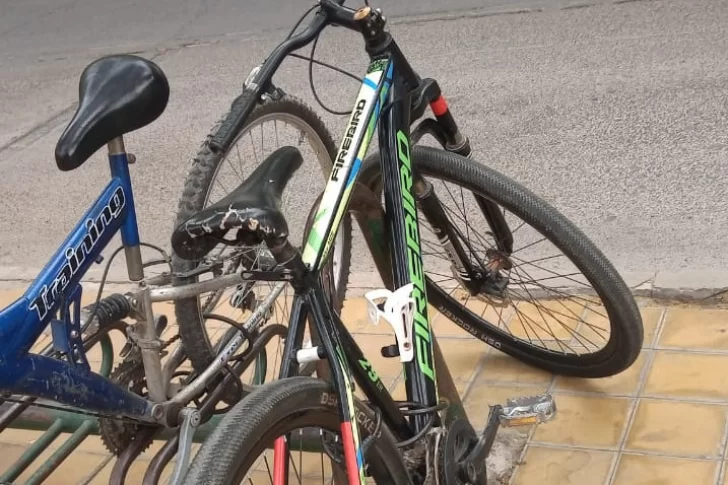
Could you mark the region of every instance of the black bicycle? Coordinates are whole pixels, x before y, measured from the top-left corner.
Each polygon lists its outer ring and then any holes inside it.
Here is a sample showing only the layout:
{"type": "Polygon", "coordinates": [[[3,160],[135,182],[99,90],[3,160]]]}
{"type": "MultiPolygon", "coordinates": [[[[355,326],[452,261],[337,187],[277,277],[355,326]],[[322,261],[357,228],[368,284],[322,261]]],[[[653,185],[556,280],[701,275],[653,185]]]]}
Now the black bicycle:
{"type": "MultiPolygon", "coordinates": [[[[313,21],[303,32],[289,35],[251,75],[228,113],[204,143],[188,177],[172,242],[178,266],[191,268],[208,258],[216,247],[265,247],[265,254],[257,253],[255,278],[294,288],[279,380],[256,388],[230,410],[197,455],[184,483],[197,484],[240,483],[262,478],[278,485],[293,477],[305,482],[313,453],[320,453],[322,469],[340,483],[357,484],[369,479],[385,483],[485,483],[485,459],[500,423],[536,423],[553,415],[553,401],[546,395],[491,408],[487,427],[480,437],[469,423],[430,324],[430,306],[478,339],[525,362],[565,376],[602,377],[617,374],[636,361],[644,335],[637,304],[616,270],[588,238],[556,210],[516,182],[472,160],[469,139],[461,134],[436,80],[418,77],[385,27],[384,15],[368,6],[355,10],[343,6],[343,0],[319,0],[313,21]],[[337,151],[321,120],[310,108],[273,85],[272,78],[286,56],[311,43],[331,24],[360,32],[371,60],[337,151]],[[407,401],[395,401],[338,316],[352,250],[350,216],[356,217],[386,289],[368,293],[370,318],[389,322],[397,338],[381,354],[403,362],[407,401]],[[297,143],[310,139],[328,181],[314,208],[299,246],[293,243],[281,206],[286,185],[305,160],[297,143]],[[249,177],[235,172],[242,185],[215,201],[211,194],[225,163],[241,155],[240,142],[259,138],[265,142],[246,153],[260,163],[249,177]],[[291,124],[297,134],[281,145],[277,124],[291,124]],[[380,151],[364,158],[377,125],[380,151]],[[321,362],[331,375],[305,376],[321,362]],[[271,121],[276,136],[266,138],[262,125],[271,121]],[[435,117],[423,119],[409,134],[414,122],[424,117],[428,105],[435,117]],[[312,345],[303,345],[308,320],[312,345]],[[365,400],[354,397],[355,381],[365,400]],[[272,463],[263,455],[272,448],[272,463]],[[455,207],[442,202],[449,196],[455,207]]],[[[185,350],[195,368],[204,369],[217,355],[204,319],[206,302],[194,297],[177,303],[177,317],[185,350]]],[[[244,301],[251,288],[244,287],[230,300],[233,307],[244,301]]],[[[232,271],[250,272],[251,261],[238,260],[232,271]]]]}

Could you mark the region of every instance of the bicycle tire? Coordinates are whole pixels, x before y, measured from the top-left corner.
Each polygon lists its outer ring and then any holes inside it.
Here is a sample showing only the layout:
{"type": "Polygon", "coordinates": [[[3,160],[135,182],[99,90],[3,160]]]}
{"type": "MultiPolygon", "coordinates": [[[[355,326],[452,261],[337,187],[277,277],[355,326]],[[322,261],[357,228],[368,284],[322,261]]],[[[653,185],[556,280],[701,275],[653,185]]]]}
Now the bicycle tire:
{"type": "MultiPolygon", "coordinates": [[[[471,159],[437,148],[416,145],[411,152],[412,165],[425,177],[435,177],[484,196],[517,216],[538,230],[560,249],[583,274],[601,299],[607,311],[611,330],[609,340],[603,349],[592,354],[566,355],[536,347],[512,336],[482,319],[451,297],[428,276],[426,286],[429,303],[473,336],[523,362],[559,375],[590,378],[606,377],[618,374],[632,365],[639,355],[644,338],[641,317],[635,300],[624,281],[610,262],[585,234],[549,204],[521,185],[504,175],[471,159]]],[[[378,153],[373,153],[363,162],[361,180],[377,193],[381,192],[381,176],[378,153]]]]}
{"type": "MultiPolygon", "coordinates": [[[[301,427],[300,422],[305,426],[320,427],[338,434],[340,424],[335,392],[328,382],[308,377],[294,377],[272,382],[255,390],[226,413],[212,434],[204,443],[193,460],[184,481],[184,485],[226,485],[238,482],[250,466],[249,462],[255,459],[259,453],[272,445],[275,439],[301,427]]],[[[398,485],[411,483],[392,434],[382,421],[379,428],[379,433],[372,442],[364,457],[373,458],[386,469],[378,470],[390,479],[387,483],[398,485]]],[[[358,400],[355,403],[362,440],[376,430],[376,420],[374,412],[358,400]]]]}
{"type": "MultiPolygon", "coordinates": [[[[202,209],[207,195],[219,165],[225,158],[227,153],[217,154],[210,150],[209,143],[222,122],[230,113],[226,113],[212,129],[194,159],[185,181],[182,195],[179,201],[175,226],[202,209]]],[[[175,301],[175,312],[182,344],[194,370],[200,373],[212,362],[215,356],[205,328],[205,322],[201,315],[198,296],[175,301]]],[[[262,104],[257,105],[230,148],[235,146],[237,140],[245,130],[263,116],[278,114],[292,115],[310,127],[317,135],[325,147],[332,162],[336,155],[336,146],[330,133],[321,119],[307,104],[297,98],[287,94],[276,100],[268,99],[262,104]]],[[[343,248],[341,252],[340,270],[336,288],[335,311],[340,311],[343,304],[350,268],[352,232],[351,219],[348,214],[343,220],[339,230],[342,234],[343,248]]],[[[174,272],[187,271],[194,268],[194,262],[186,261],[172,254],[172,263],[174,272]]],[[[176,284],[188,284],[194,282],[195,278],[179,279],[176,284]]],[[[327,178],[333,162],[327,167],[322,167],[327,178]]],[[[308,366],[301,372],[306,373],[312,372],[312,366],[308,366]]]]}

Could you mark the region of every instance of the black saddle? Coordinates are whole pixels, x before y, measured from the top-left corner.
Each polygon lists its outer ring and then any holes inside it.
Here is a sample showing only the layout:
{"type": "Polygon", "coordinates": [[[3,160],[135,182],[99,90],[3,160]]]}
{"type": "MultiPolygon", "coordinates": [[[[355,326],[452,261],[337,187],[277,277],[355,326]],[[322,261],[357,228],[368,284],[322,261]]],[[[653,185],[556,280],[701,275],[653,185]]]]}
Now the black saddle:
{"type": "Polygon", "coordinates": [[[288,233],[287,221],[280,210],[282,193],[291,177],[302,164],[302,157],[297,147],[285,146],[270,154],[240,186],[218,202],[198,212],[183,222],[174,230],[171,240],[172,248],[179,257],[186,260],[198,260],[208,254],[217,244],[222,243],[255,246],[265,241],[269,248],[278,247],[287,241],[288,233]],[[231,240],[225,238],[229,231],[237,228],[235,239],[231,240]]]}
{"type": "Polygon", "coordinates": [[[79,86],[79,106],[57,144],[55,154],[58,168],[63,171],[70,171],[80,166],[94,153],[104,145],[115,138],[138,129],[151,123],[162,114],[166,107],[169,96],[169,85],[165,75],[158,65],[141,57],[129,55],[114,55],[100,58],[86,67],[81,76],[79,86]]]}

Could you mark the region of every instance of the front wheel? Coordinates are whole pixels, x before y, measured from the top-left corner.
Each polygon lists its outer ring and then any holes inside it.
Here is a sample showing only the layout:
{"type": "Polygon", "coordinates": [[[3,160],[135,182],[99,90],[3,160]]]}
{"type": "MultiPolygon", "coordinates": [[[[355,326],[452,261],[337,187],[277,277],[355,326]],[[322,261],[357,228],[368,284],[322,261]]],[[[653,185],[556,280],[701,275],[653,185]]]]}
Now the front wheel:
{"type": "MultiPolygon", "coordinates": [[[[288,445],[288,473],[286,483],[335,483],[346,483],[346,470],[343,464],[343,450],[341,446],[340,423],[337,405],[337,394],[327,382],[307,377],[296,377],[277,381],[258,388],[229,411],[200,449],[193,462],[184,481],[185,485],[277,484],[273,477],[275,468],[273,453],[274,444],[279,437],[285,437],[288,445]]],[[[375,433],[363,456],[367,475],[377,483],[403,485],[411,483],[392,434],[377,418],[372,410],[357,401],[355,414],[363,440],[375,433]]]]}
{"type": "MultiPolygon", "coordinates": [[[[513,180],[473,160],[439,149],[416,145],[411,156],[413,168],[430,183],[462,250],[462,256],[473,269],[467,281],[455,270],[443,243],[424,214],[423,195],[418,195],[418,212],[423,263],[427,278],[426,292],[429,302],[443,315],[480,340],[522,361],[556,374],[583,377],[605,377],[620,373],[637,359],[643,340],[643,327],[637,304],[625,283],[612,265],[588,237],[549,204],[513,180]]],[[[379,193],[382,187],[378,153],[366,159],[360,180],[379,193]]]]}

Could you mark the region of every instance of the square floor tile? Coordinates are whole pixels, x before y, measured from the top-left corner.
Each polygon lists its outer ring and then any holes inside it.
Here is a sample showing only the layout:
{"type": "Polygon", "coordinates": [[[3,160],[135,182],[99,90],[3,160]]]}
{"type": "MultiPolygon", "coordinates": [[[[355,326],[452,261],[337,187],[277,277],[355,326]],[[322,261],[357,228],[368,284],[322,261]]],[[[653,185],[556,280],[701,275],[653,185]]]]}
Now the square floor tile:
{"type": "MultiPolygon", "coordinates": [[[[46,480],[42,482],[43,484],[54,485],[67,485],[76,484],[80,482],[91,474],[95,468],[101,464],[105,457],[104,455],[79,452],[70,455],[54,470],[46,480]]],[[[17,478],[13,483],[27,483],[28,479],[35,473],[40,464],[49,459],[53,451],[47,450],[35,460],[33,465],[17,478]]]]}
{"type": "MultiPolygon", "coordinates": [[[[479,383],[474,383],[468,393],[464,402],[466,411],[474,427],[481,431],[486,422],[490,406],[506,404],[507,399],[511,398],[538,395],[547,391],[547,385],[533,386],[525,386],[501,385],[481,382],[479,383]]],[[[559,406],[558,400],[556,405],[559,406]]]]}
{"type": "Polygon", "coordinates": [[[4,308],[15,302],[18,299],[24,294],[27,288],[23,287],[24,288],[19,287],[15,288],[4,289],[0,290],[0,308],[4,308]]]}
{"type": "MultiPolygon", "coordinates": [[[[588,324],[580,328],[579,333],[592,340],[597,337],[601,337],[601,343],[609,335],[608,329],[610,328],[605,308],[600,305],[598,306],[589,306],[584,315],[584,321],[588,324]],[[606,329],[606,332],[600,329],[606,329]]],[[[640,307],[640,311],[644,333],[643,347],[652,348],[657,327],[664,311],[663,307],[651,306],[640,307]]]]}
{"type": "Polygon", "coordinates": [[[614,376],[605,378],[593,379],[566,377],[560,376],[556,377],[555,387],[556,391],[565,390],[581,392],[592,392],[606,394],[632,394],[637,391],[641,375],[647,360],[648,353],[653,352],[650,350],[644,350],[633,364],[629,368],[614,376]]]}
{"type": "Polygon", "coordinates": [[[470,379],[480,367],[482,361],[489,349],[489,346],[481,341],[474,338],[441,338],[436,341],[440,348],[448,368],[454,380],[459,381],[470,379]]]}
{"type": "Polygon", "coordinates": [[[631,450],[660,452],[681,455],[694,455],[704,457],[719,456],[724,431],[727,407],[718,405],[696,404],[664,401],[642,400],[639,404],[625,447],[631,450]]]}
{"type": "Polygon", "coordinates": [[[4,447],[9,444],[25,446],[29,446],[42,435],[42,431],[14,428],[7,428],[0,433],[0,447],[4,447]]]}
{"type": "MultiPolygon", "coordinates": [[[[74,453],[84,453],[102,456],[106,456],[110,453],[106,449],[100,436],[98,435],[90,435],[84,439],[74,451],[74,453]]],[[[150,444],[140,456],[142,458],[152,459],[157,452],[167,443],[161,439],[157,439],[150,444]]],[[[58,449],[63,443],[71,437],[71,433],[61,433],[52,443],[50,448],[54,450],[58,449]]],[[[2,433],[4,435],[6,431],[2,433]]]]}
{"type": "Polygon", "coordinates": [[[487,354],[484,361],[481,372],[477,377],[477,381],[486,381],[503,382],[525,384],[547,384],[551,382],[552,378],[551,374],[524,363],[506,354],[499,351],[494,351],[487,354]]]}
{"type": "Polygon", "coordinates": [[[618,485],[709,485],[714,484],[719,462],[701,461],[668,457],[647,456],[623,454],[619,463],[613,484],[618,485]]]}
{"type": "Polygon", "coordinates": [[[705,399],[728,400],[728,355],[712,355],[683,353],[671,351],[657,351],[644,391],[644,395],[705,399]]]}
{"type": "Polygon", "coordinates": [[[658,325],[665,311],[663,307],[651,306],[640,307],[640,312],[643,324],[644,336],[643,346],[649,348],[653,347],[658,325]]]}
{"type": "Polygon", "coordinates": [[[544,447],[530,446],[527,452],[523,464],[518,468],[515,476],[514,485],[602,485],[606,480],[614,454],[607,452],[557,449],[544,447]]]}
{"type": "MultiPolygon", "coordinates": [[[[136,459],[131,465],[126,477],[126,483],[141,484],[150,462],[148,460],[136,459]]],[[[109,483],[116,460],[112,459],[100,472],[91,483],[91,485],[100,485],[109,483]]],[[[173,466],[171,461],[164,470],[166,471],[173,466]]],[[[162,479],[159,483],[165,483],[162,479]]],[[[164,472],[162,476],[164,478],[164,472]]]]}
{"type": "Polygon", "coordinates": [[[586,305],[581,316],[581,325],[576,329],[577,333],[575,339],[580,345],[594,349],[602,348],[608,340],[611,332],[611,328],[606,310],[599,300],[598,302],[586,305]]]}
{"type": "MultiPolygon", "coordinates": [[[[0,452],[0,475],[6,472],[22,455],[26,450],[28,446],[27,444],[10,444],[4,443],[0,445],[1,454],[0,452]]],[[[14,483],[22,483],[16,479],[14,483]]],[[[27,476],[25,476],[26,480],[27,476]]]]}
{"type": "Polygon", "coordinates": [[[616,447],[623,433],[631,401],[630,399],[624,398],[589,397],[554,394],[557,410],[555,418],[549,422],[539,425],[534,436],[534,441],[586,446],[616,447]]]}
{"type": "Polygon", "coordinates": [[[437,311],[434,307],[428,304],[428,315],[434,334],[441,340],[446,337],[467,337],[471,335],[461,328],[451,320],[437,311]]]}
{"type": "Polygon", "coordinates": [[[345,300],[344,304],[341,311],[341,319],[350,331],[360,333],[394,334],[391,328],[383,319],[377,326],[368,319],[367,300],[364,298],[351,298],[345,300]]]}
{"type": "Polygon", "coordinates": [[[663,329],[658,346],[671,347],[728,350],[728,310],[716,309],[681,308],[669,308],[667,312],[663,329]]]}

